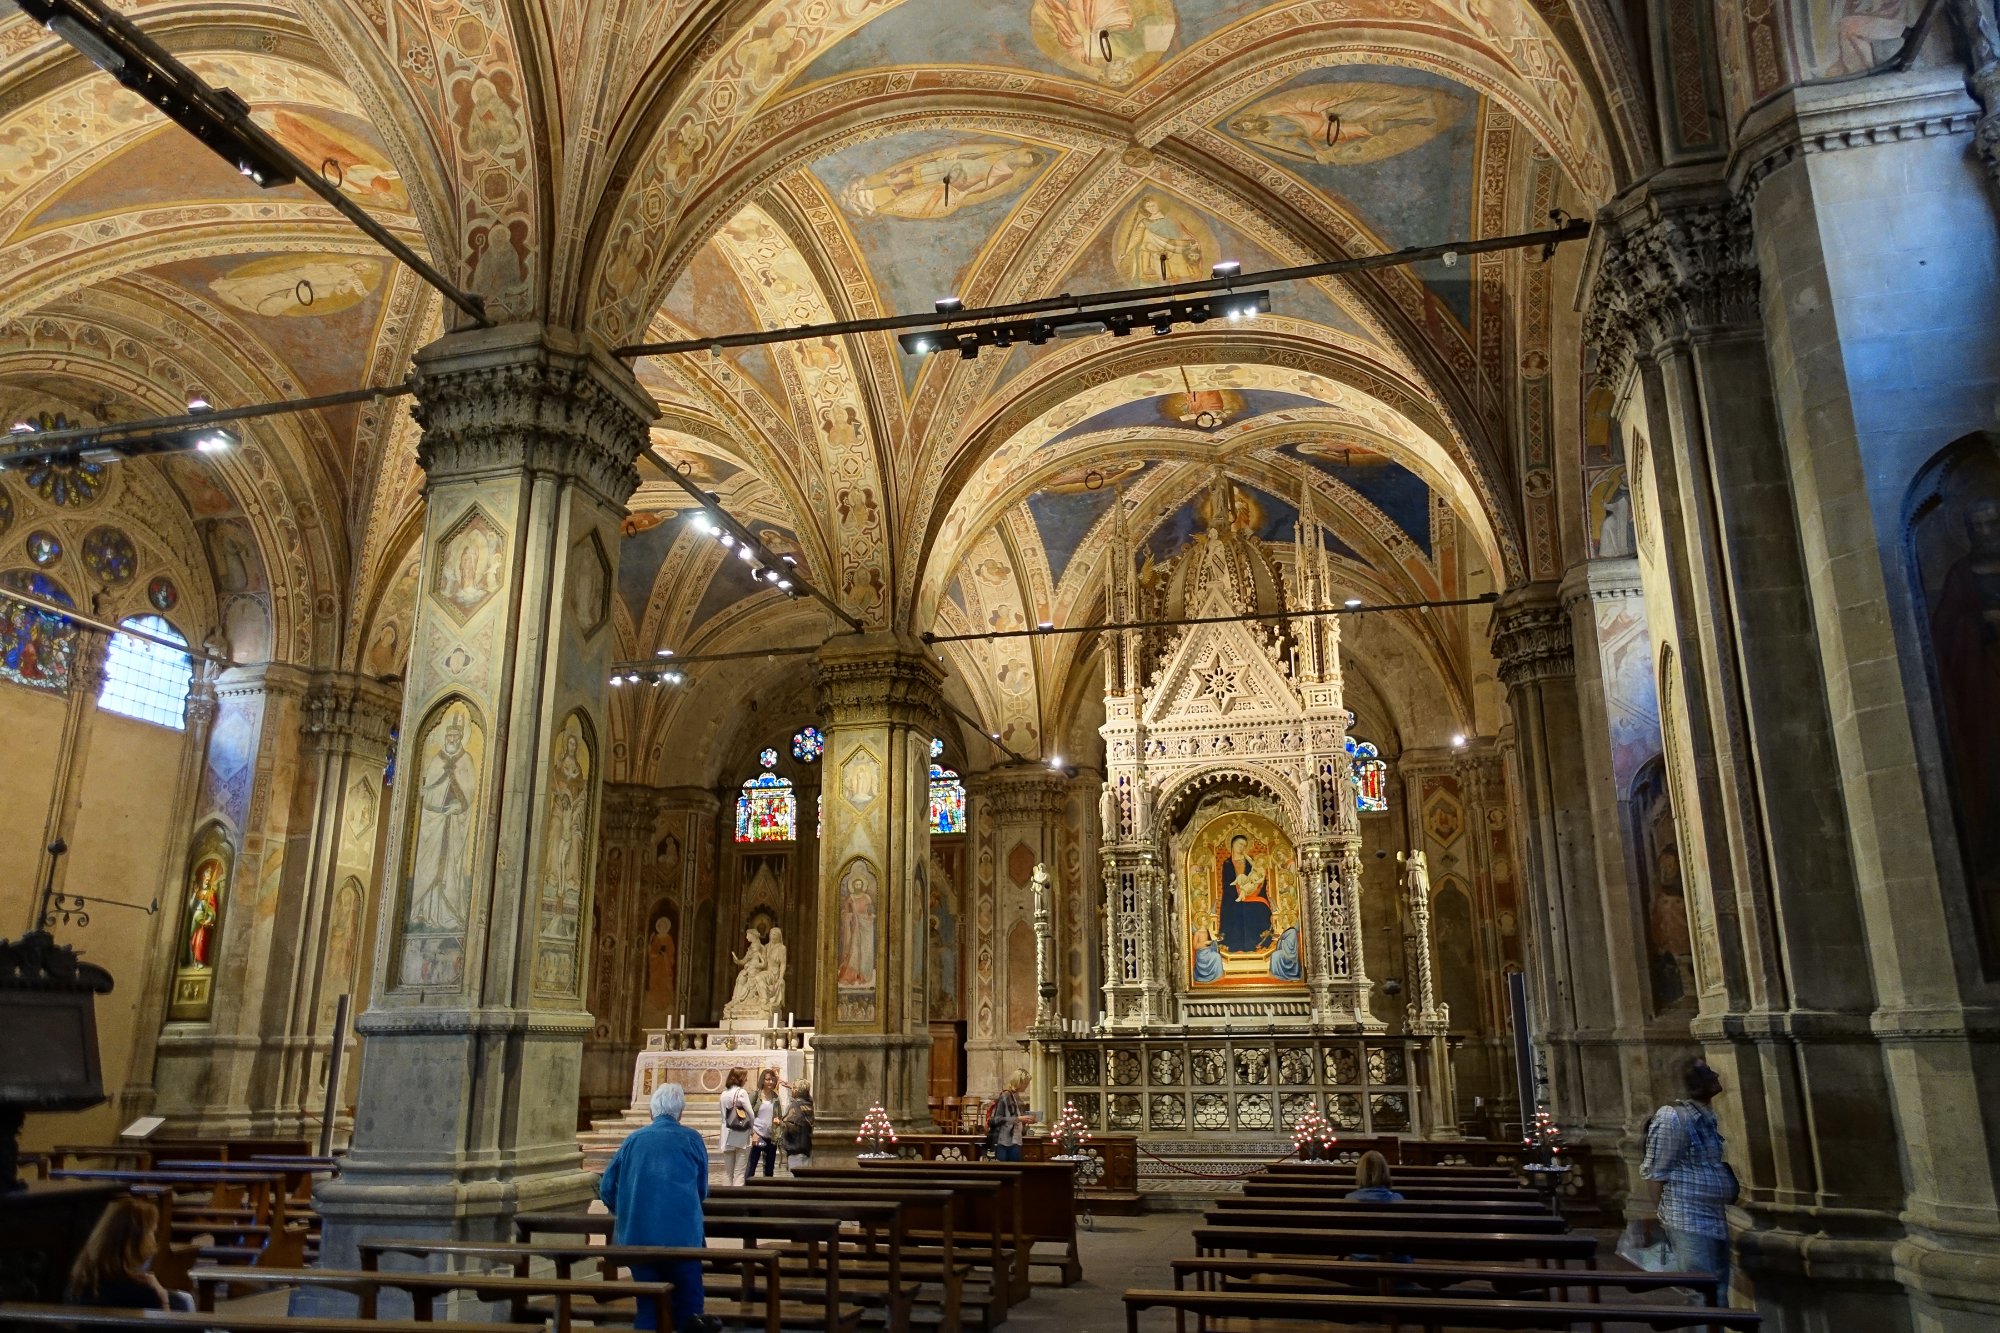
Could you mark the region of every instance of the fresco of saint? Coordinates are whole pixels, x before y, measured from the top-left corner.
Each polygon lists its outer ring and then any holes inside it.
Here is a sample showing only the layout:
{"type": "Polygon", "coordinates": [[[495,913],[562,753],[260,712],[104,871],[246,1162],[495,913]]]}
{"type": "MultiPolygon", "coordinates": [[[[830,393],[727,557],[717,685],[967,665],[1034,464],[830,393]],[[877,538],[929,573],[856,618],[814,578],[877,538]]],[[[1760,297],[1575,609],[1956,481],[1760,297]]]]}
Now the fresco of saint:
{"type": "Polygon", "coordinates": [[[1024,145],[999,142],[979,142],[936,148],[911,156],[885,169],[854,179],[840,190],[840,202],[846,211],[858,217],[883,216],[912,220],[945,219],[960,210],[1019,190],[1042,161],[1042,155],[1024,145]]]}
{"type": "Polygon", "coordinates": [[[1141,284],[1186,282],[1209,277],[1209,267],[1218,257],[1214,238],[1185,210],[1152,194],[1142,196],[1120,225],[1114,242],[1117,270],[1129,281],[1141,284]]]}
{"type": "Polygon", "coordinates": [[[1229,118],[1226,129],[1246,142],[1288,159],[1322,165],[1354,166],[1383,161],[1418,147],[1449,129],[1459,114],[1458,100],[1447,91],[1390,84],[1358,83],[1313,83],[1284,89],[1261,98],[1229,118]]]}

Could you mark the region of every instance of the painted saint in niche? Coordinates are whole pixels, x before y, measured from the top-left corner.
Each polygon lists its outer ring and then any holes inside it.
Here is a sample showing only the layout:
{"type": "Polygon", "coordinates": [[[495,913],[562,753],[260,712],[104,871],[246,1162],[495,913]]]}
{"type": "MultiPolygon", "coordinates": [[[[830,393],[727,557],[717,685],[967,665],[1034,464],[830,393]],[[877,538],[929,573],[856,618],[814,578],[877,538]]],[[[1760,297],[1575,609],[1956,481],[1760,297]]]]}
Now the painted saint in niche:
{"type": "Polygon", "coordinates": [[[474,818],[483,773],[484,737],[463,701],[452,701],[423,732],[417,747],[415,808],[409,854],[401,979],[405,985],[456,985],[463,976],[463,934],[469,917],[474,849],[474,818]]]}
{"type": "Polygon", "coordinates": [[[220,857],[210,856],[202,860],[195,869],[190,887],[186,917],[187,927],[182,949],[181,966],[185,968],[213,969],[215,962],[216,945],[221,923],[226,870],[220,857]]]}
{"type": "Polygon", "coordinates": [[[1185,282],[1209,277],[1209,266],[1217,257],[1214,239],[1179,207],[1151,194],[1142,197],[1122,222],[1115,243],[1116,267],[1127,280],[1142,284],[1185,282]]]}
{"type": "Polygon", "coordinates": [[[645,988],[646,1010],[651,1015],[663,1015],[673,1011],[677,993],[677,938],[671,911],[663,911],[655,918],[647,946],[647,966],[645,988]]]}
{"type": "Polygon", "coordinates": [[[354,307],[369,296],[380,283],[385,268],[380,260],[331,254],[277,255],[249,261],[209,281],[209,287],[222,302],[242,312],[265,317],[299,317],[329,315],[354,307]]]}
{"type": "Polygon", "coordinates": [[[842,987],[873,989],[876,983],[876,938],[875,885],[872,870],[861,864],[855,864],[843,885],[837,984],[842,987]]]}
{"type": "MultiPolygon", "coordinates": [[[[1976,492],[1957,506],[1956,554],[1931,596],[1930,631],[1936,661],[1940,715],[1968,872],[1989,956],[2000,956],[2000,706],[2000,557],[2000,494],[1976,492]]],[[[1936,576],[1925,569],[1927,586],[1936,576]]]]}
{"type": "Polygon", "coordinates": [[[1657,850],[1653,890],[1649,907],[1649,939],[1653,946],[1653,978],[1656,1003],[1664,1008],[1691,996],[1695,990],[1692,969],[1693,947],[1677,848],[1668,845],[1657,850]]]}
{"type": "Polygon", "coordinates": [[[578,931],[586,865],[592,757],[581,717],[573,713],[566,719],[558,735],[552,759],[545,827],[541,891],[537,929],[539,953],[536,976],[536,988],[553,993],[573,994],[576,988],[578,931]]]}
{"type": "Polygon", "coordinates": [[[1238,834],[1230,840],[1228,855],[1220,867],[1220,900],[1219,917],[1222,948],[1228,952],[1247,953],[1266,948],[1272,942],[1272,905],[1266,886],[1267,872],[1252,862],[1247,835],[1238,834]]]}

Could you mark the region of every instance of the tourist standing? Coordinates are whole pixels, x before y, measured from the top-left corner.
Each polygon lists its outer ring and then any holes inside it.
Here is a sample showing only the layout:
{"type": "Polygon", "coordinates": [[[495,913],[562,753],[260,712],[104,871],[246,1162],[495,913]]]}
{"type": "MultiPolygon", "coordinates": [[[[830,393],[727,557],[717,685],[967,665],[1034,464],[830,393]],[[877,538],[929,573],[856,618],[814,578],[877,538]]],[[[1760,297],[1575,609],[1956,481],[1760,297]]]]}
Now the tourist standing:
{"type": "Polygon", "coordinates": [[[776,1125],[784,1114],[778,1074],[775,1069],[767,1068],[760,1074],[754,1099],[749,1153],[746,1171],[746,1176],[757,1174],[760,1158],[766,1178],[774,1174],[778,1150],[776,1125]]]}
{"type": "Polygon", "coordinates": [[[787,1155],[788,1168],[793,1171],[810,1164],[814,1126],[814,1107],[810,1084],[800,1082],[793,1090],[791,1104],[780,1127],[780,1137],[787,1155]]]}
{"type": "Polygon", "coordinates": [[[730,1070],[719,1099],[722,1129],[720,1141],[723,1159],[724,1184],[733,1186],[745,1184],[747,1151],[751,1142],[754,1111],[749,1094],[744,1086],[748,1078],[747,1069],[739,1067],[730,1070]]]}
{"type": "Polygon", "coordinates": [[[149,1269],[158,1244],[158,1215],[155,1205],[142,1199],[126,1197],[112,1200],[103,1211],[72,1267],[65,1295],[65,1304],[105,1308],[194,1311],[194,1301],[188,1293],[168,1290],[149,1269]]]}
{"type": "Polygon", "coordinates": [[[1034,1116],[1025,1113],[1022,1093],[1028,1085],[1029,1077],[1025,1070],[1015,1072],[988,1111],[988,1120],[993,1159],[1002,1162],[1017,1162],[1022,1160],[1023,1127],[1034,1122],[1034,1116]]]}
{"type": "MultiPolygon", "coordinates": [[[[657,1087],[649,1102],[653,1122],[629,1135],[619,1147],[601,1177],[599,1195],[615,1216],[613,1239],[616,1245],[700,1247],[705,1239],[702,1202],[708,1195],[709,1156],[701,1134],[679,1123],[686,1104],[685,1088],[676,1082],[657,1087]]],[[[630,1265],[634,1281],[673,1283],[672,1312],[676,1329],[704,1328],[703,1269],[698,1259],[667,1263],[630,1265]]],[[[639,1301],[634,1324],[639,1330],[655,1327],[653,1305],[639,1301]]]]}
{"type": "Polygon", "coordinates": [[[1648,1122],[1641,1175],[1649,1182],[1658,1218],[1682,1270],[1717,1274],[1725,1304],[1732,1274],[1726,1207],[1736,1200],[1739,1188],[1736,1174],[1724,1159],[1724,1141],[1711,1103],[1723,1089],[1721,1076],[1698,1057],[1682,1066],[1684,1098],[1660,1107],[1648,1122]]]}

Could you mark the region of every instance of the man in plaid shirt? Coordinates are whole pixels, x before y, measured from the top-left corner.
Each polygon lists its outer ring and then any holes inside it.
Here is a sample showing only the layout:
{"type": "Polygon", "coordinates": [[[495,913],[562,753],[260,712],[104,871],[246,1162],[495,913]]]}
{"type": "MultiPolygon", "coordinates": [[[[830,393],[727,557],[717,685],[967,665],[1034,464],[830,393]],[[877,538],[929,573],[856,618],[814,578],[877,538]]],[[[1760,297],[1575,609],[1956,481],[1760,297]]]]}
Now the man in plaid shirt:
{"type": "Polygon", "coordinates": [[[1724,1209],[1736,1200],[1738,1179],[1724,1160],[1724,1142],[1710,1103],[1722,1089],[1722,1078],[1702,1060],[1694,1059],[1683,1068],[1684,1099],[1661,1107],[1649,1121],[1641,1173],[1650,1182],[1657,1215],[1682,1270],[1717,1274],[1726,1299],[1731,1273],[1729,1234],[1724,1209]]]}

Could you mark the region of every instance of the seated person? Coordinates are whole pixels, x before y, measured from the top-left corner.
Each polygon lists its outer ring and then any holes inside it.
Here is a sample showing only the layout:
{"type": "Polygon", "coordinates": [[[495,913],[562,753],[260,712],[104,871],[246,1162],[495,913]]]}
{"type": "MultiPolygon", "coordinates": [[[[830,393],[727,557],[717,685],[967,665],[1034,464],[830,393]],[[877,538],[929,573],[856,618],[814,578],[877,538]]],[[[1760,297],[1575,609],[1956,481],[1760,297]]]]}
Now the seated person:
{"type": "Polygon", "coordinates": [[[1381,1151],[1368,1151],[1358,1160],[1356,1171],[1356,1188],[1345,1195],[1348,1200],[1382,1203],[1404,1203],[1404,1196],[1390,1188],[1391,1180],[1389,1165],[1381,1151]]]}
{"type": "Polygon", "coordinates": [[[193,1311],[194,1303],[190,1293],[167,1290],[149,1270],[158,1242],[158,1213],[152,1202],[127,1196],[112,1200],[102,1213],[72,1267],[65,1296],[65,1304],[103,1308],[193,1311]]]}

